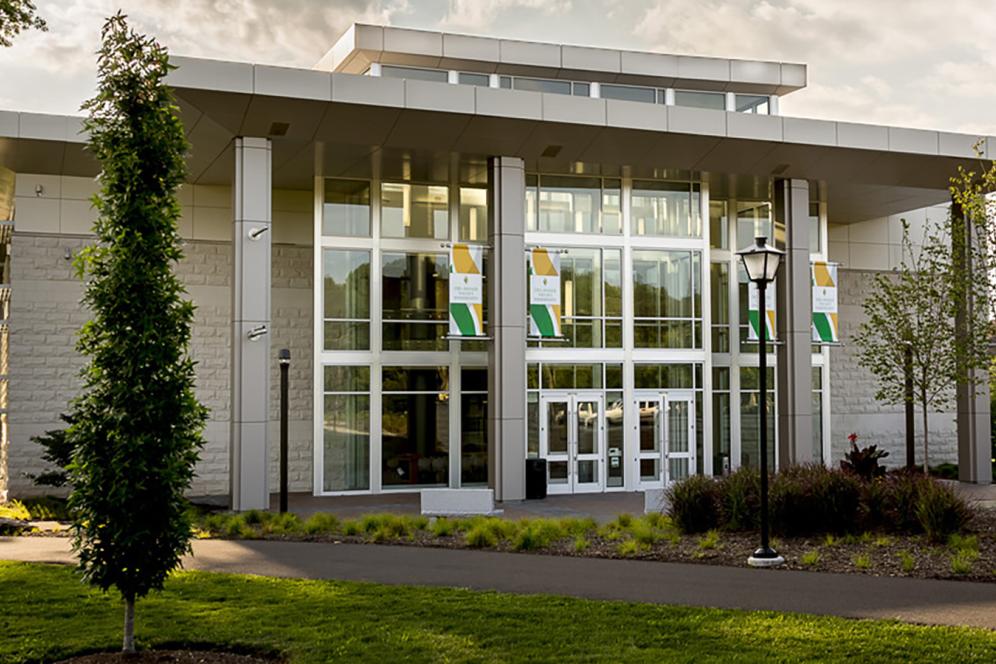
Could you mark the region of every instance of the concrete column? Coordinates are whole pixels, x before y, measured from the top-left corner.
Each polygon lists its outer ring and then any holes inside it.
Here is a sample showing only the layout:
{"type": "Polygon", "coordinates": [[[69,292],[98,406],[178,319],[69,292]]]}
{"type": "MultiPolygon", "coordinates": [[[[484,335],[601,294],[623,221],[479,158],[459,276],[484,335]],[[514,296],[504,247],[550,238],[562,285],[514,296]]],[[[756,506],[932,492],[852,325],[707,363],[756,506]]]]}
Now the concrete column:
{"type": "Polygon", "coordinates": [[[489,327],[493,338],[489,354],[489,391],[488,434],[489,486],[494,489],[496,500],[521,500],[525,498],[525,367],[526,330],[525,273],[525,177],[523,160],[511,157],[494,157],[489,160],[488,210],[492,253],[487,276],[489,311],[489,327]]]}
{"type": "Polygon", "coordinates": [[[232,317],[231,444],[230,465],[232,509],[237,510],[269,509],[267,428],[269,418],[271,246],[271,145],[269,139],[240,137],[234,141],[235,168],[233,184],[233,234],[232,317]]]}
{"type": "MultiPolygon", "coordinates": [[[[956,389],[957,414],[956,418],[958,449],[959,480],[965,482],[992,484],[990,399],[988,376],[985,371],[975,370],[958,382],[956,389]]],[[[973,224],[966,218],[960,205],[952,202],[952,236],[954,261],[966,261],[965,269],[971,271],[974,267],[971,262],[972,254],[968,249],[975,240],[973,236],[973,224]]],[[[956,326],[960,332],[975,318],[972,311],[978,304],[973,299],[963,304],[956,317],[956,326]]]]}
{"type": "Polygon", "coordinates": [[[777,358],[777,419],[779,466],[783,468],[795,464],[809,463],[814,460],[812,427],[811,288],[811,274],[809,248],[809,183],[804,179],[778,179],[774,185],[774,205],[775,235],[784,237],[785,258],[776,281],[776,317],[777,335],[780,345],[776,346],[777,358]]]}

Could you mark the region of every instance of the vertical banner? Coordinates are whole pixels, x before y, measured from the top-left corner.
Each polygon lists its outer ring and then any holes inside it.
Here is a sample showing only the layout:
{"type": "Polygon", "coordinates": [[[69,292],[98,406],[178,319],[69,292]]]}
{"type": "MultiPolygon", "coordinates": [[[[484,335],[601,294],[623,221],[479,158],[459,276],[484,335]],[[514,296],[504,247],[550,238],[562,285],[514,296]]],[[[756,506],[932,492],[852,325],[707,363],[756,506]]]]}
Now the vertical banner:
{"type": "MultiPolygon", "coordinates": [[[[754,282],[748,282],[748,341],[759,341],[760,320],[759,311],[759,296],[758,289],[754,282]]],[[[771,341],[775,340],[775,311],[776,293],[775,282],[773,281],[767,285],[765,295],[765,316],[766,340],[771,341]]]]}
{"type": "Polygon", "coordinates": [[[561,330],[560,253],[535,246],[529,252],[528,271],[530,282],[529,315],[530,323],[530,336],[546,338],[558,338],[562,336],[561,330]]]}
{"type": "Polygon", "coordinates": [[[450,251],[449,301],[449,335],[456,337],[483,337],[483,284],[482,265],[483,247],[464,244],[452,244],[450,251]]]}
{"type": "Polygon", "coordinates": [[[812,267],[812,341],[819,343],[839,343],[838,328],[837,273],[837,264],[824,262],[813,262],[812,267]]]}

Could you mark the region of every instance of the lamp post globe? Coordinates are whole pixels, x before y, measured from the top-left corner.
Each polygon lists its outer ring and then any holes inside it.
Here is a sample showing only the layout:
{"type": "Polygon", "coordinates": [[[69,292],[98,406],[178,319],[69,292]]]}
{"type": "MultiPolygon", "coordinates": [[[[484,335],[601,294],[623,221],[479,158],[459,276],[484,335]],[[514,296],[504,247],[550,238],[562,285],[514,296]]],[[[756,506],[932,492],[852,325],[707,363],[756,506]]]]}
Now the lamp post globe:
{"type": "Polygon", "coordinates": [[[766,236],[757,236],[753,245],[738,252],[749,280],[757,286],[759,315],[758,335],[759,405],[759,418],[761,505],[761,545],[748,559],[748,564],[757,567],[770,567],[782,565],[785,560],[770,545],[768,493],[767,416],[767,337],[766,294],[767,287],[774,279],[784,252],[767,244],[766,236]]]}

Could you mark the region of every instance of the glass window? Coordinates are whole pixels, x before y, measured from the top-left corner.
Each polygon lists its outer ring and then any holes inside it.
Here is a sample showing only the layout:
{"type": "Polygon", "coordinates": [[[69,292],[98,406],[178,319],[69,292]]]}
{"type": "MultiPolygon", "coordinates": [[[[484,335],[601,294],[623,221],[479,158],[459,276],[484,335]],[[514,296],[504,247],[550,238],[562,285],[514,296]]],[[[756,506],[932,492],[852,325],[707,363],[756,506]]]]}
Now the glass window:
{"type": "Polygon", "coordinates": [[[573,82],[572,87],[573,95],[586,97],[590,96],[590,84],[586,82],[573,82]]]}
{"type": "Polygon", "coordinates": [[[572,86],[570,81],[565,81],[550,79],[515,77],[512,81],[512,88],[520,90],[532,91],[550,93],[572,95],[572,86]]]}
{"type": "Polygon", "coordinates": [[[621,196],[621,181],[612,179],[603,179],[601,218],[601,231],[605,234],[609,234],[618,235],[622,233],[621,196]]]}
{"type": "Polygon", "coordinates": [[[731,422],[730,367],[714,367],[712,392],[713,406],[713,472],[716,476],[729,474],[732,466],[731,449],[731,422]]]}
{"type": "Polygon", "coordinates": [[[324,350],[369,350],[370,310],[370,252],[365,250],[346,250],[324,249],[323,254],[324,308],[323,314],[324,326],[324,350]]]}
{"type": "Polygon", "coordinates": [[[323,220],[323,235],[356,236],[368,237],[370,233],[370,184],[364,181],[326,179],[324,189],[323,220]]]}
{"type": "Polygon", "coordinates": [[[752,245],[757,236],[764,236],[774,243],[772,234],[771,205],[767,202],[737,202],[737,238],[738,250],[752,245]]]}
{"type": "Polygon", "coordinates": [[[462,485],[477,484],[486,484],[488,479],[487,420],[488,401],[487,368],[462,368],[461,373],[461,481],[462,485]]]}
{"type": "Polygon", "coordinates": [[[711,342],[713,353],[725,353],[730,352],[730,318],[729,311],[730,307],[729,294],[729,264],[725,262],[715,262],[710,265],[711,312],[712,332],[711,342]]]}
{"type": "Polygon", "coordinates": [[[512,88],[512,76],[501,76],[499,79],[499,84],[501,88],[509,89],[512,88]]]}
{"type": "Polygon", "coordinates": [[[822,410],[823,404],[822,393],[822,367],[812,367],[812,432],[813,438],[812,445],[813,463],[825,463],[823,451],[822,410]]]}
{"type": "MultiPolygon", "coordinates": [[[[760,456],[760,412],[759,369],[755,367],[742,367],[740,371],[741,383],[740,393],[741,423],[741,465],[749,467],[758,467],[760,456]]],[[[769,366],[766,373],[767,379],[767,453],[769,469],[774,470],[776,441],[775,436],[775,369],[769,366]]]]}
{"type": "Polygon", "coordinates": [[[709,205],[710,227],[710,244],[711,248],[729,250],[729,228],[727,212],[727,202],[722,200],[710,200],[709,205]]]}
{"type": "Polygon", "coordinates": [[[324,371],[323,458],[323,491],[369,490],[370,423],[369,368],[364,366],[325,366],[324,371]]]}
{"type": "Polygon", "coordinates": [[[603,389],[603,364],[560,364],[546,363],[541,366],[542,389],[546,390],[555,389],[603,389]]]}
{"type": "Polygon", "coordinates": [[[697,91],[675,90],[675,105],[680,106],[707,109],[725,110],[725,93],[697,91]]]}
{"type": "Polygon", "coordinates": [[[538,207],[538,230],[544,232],[575,233],[593,234],[599,232],[599,202],[601,195],[601,183],[600,178],[560,176],[542,176],[540,180],[538,207]]]}
{"type": "Polygon", "coordinates": [[[631,233],[638,236],[651,235],[678,237],[700,237],[699,188],[697,183],[680,182],[634,181],[631,199],[631,233]]]}
{"type": "Polygon", "coordinates": [[[402,67],[390,65],[381,65],[381,77],[442,82],[444,83],[448,82],[448,71],[444,70],[408,67],[402,67]]]}
{"type": "Polygon", "coordinates": [[[691,389],[695,388],[693,366],[689,364],[634,364],[634,388],[639,389],[691,389]]]}
{"type": "Polygon", "coordinates": [[[751,95],[737,94],[735,97],[735,107],[737,112],[769,115],[770,110],[769,97],[765,95],[751,95]]]}
{"type": "Polygon", "coordinates": [[[447,186],[417,185],[393,183],[383,183],[381,195],[381,232],[384,237],[393,238],[414,238],[445,239],[449,237],[448,193],[447,186]]]}
{"type": "Polygon", "coordinates": [[[527,394],[527,410],[526,414],[527,424],[527,458],[538,458],[539,454],[539,395],[538,391],[529,391],[527,394]]]}
{"type": "Polygon", "coordinates": [[[458,75],[458,83],[466,85],[471,85],[483,87],[489,87],[489,75],[477,73],[459,72],[458,75]]]}
{"type": "Polygon", "coordinates": [[[808,218],[809,228],[809,249],[810,253],[819,253],[821,249],[820,219],[819,202],[813,202],[809,203],[809,214],[808,218]]]}
{"type": "Polygon", "coordinates": [[[487,195],[486,189],[460,187],[459,227],[459,240],[466,242],[486,242],[488,238],[487,195]]]}
{"type": "Polygon", "coordinates": [[[700,256],[698,252],[682,251],[633,251],[634,307],[634,340],[636,348],[701,348],[701,337],[700,256]]]}
{"type": "Polygon", "coordinates": [[[656,102],[656,92],[655,88],[623,85],[600,84],[600,95],[602,98],[652,103],[656,102]]]}
{"type": "Polygon", "coordinates": [[[446,367],[384,367],[382,387],[382,483],[384,487],[403,486],[444,486],[448,484],[449,455],[449,414],[448,371],[446,367]]]}
{"type": "Polygon", "coordinates": [[[388,350],[445,350],[448,346],[444,337],[448,330],[448,257],[442,254],[410,253],[385,253],[383,257],[382,286],[383,328],[383,349],[388,350]]]}
{"type": "Polygon", "coordinates": [[[623,452],[625,448],[624,405],[624,396],[622,392],[605,392],[605,423],[608,465],[606,473],[606,487],[622,487],[624,483],[624,470],[625,466],[623,452]]]}

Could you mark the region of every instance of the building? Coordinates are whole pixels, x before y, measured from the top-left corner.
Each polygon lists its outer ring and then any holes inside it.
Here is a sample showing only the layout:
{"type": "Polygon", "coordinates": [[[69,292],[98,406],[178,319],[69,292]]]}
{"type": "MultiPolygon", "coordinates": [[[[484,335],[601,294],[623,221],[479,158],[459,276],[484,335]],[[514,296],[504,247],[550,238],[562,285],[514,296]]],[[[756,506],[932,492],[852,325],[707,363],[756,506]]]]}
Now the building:
{"type": "MultiPolygon", "coordinates": [[[[178,267],[198,308],[193,340],[199,395],[212,412],[194,494],[231,496],[236,508],[264,506],[276,476],[277,348],[291,349],[291,489],[328,495],[491,485],[500,500],[524,498],[526,458],[547,458],[551,492],[639,491],[691,473],[718,474],[758,461],[757,347],[747,339],[747,287],[734,252],[762,233],[788,252],[777,283],[778,345],[770,354],[772,455],[778,464],[839,461],[852,431],[893,451],[892,462],[903,460],[903,413],[875,403],[872,377],[857,367],[852,337],[872,275],[898,262],[900,216],[919,224],[945,211],[948,177],[972,158],[977,136],[780,116],[778,99],[807,85],[805,65],[555,45],[358,24],[350,28],[312,70],[178,57],[171,78],[192,145],[189,184],[181,190],[186,258],[178,267]],[[447,339],[450,242],[485,246],[487,341],[447,339]],[[542,246],[560,255],[563,341],[537,341],[528,334],[526,252],[542,246]],[[811,264],[813,260],[839,262],[840,346],[811,344],[811,264]]],[[[0,115],[0,218],[12,218],[5,228],[7,391],[5,438],[7,485],[14,496],[36,491],[26,476],[42,466],[31,436],[56,427],[76,386],[75,332],[86,318],[69,258],[88,241],[97,166],[85,152],[79,118],[3,111],[0,115]]],[[[963,479],[985,483],[989,476],[988,399],[983,395],[934,420],[932,459],[959,462],[963,479]]],[[[996,138],[982,137],[989,158],[996,156],[996,138]]]]}

